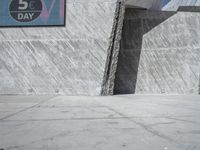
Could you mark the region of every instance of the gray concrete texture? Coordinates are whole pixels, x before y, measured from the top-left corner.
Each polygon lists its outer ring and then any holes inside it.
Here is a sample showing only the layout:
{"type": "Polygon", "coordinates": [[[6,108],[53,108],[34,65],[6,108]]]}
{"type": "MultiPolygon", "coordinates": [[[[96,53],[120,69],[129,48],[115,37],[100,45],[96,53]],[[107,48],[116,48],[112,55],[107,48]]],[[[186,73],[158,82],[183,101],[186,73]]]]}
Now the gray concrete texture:
{"type": "Polygon", "coordinates": [[[35,95],[52,94],[79,95],[100,95],[107,60],[108,50],[110,43],[112,30],[115,19],[115,11],[118,3],[114,0],[67,0],[66,23],[66,27],[53,27],[31,28],[0,28],[0,94],[37,94],[35,95]]]}
{"type": "Polygon", "coordinates": [[[200,150],[200,145],[199,141],[200,137],[200,96],[151,96],[125,95],[127,96],[101,97],[4,97],[0,96],[0,149],[9,150],[134,150],[193,150],[200,150]]]}
{"type": "Polygon", "coordinates": [[[160,3],[159,0],[145,0],[141,1],[133,0],[126,1],[122,0],[67,0],[66,23],[66,27],[24,28],[0,28],[0,94],[44,95],[49,94],[53,95],[57,94],[72,95],[102,95],[112,94],[114,83],[114,78],[118,59],[119,44],[123,22],[124,11],[125,5],[130,5],[134,4],[138,7],[144,7],[148,9],[157,9],[160,3]]]}
{"type": "MultiPolygon", "coordinates": [[[[161,0],[87,0],[67,0],[66,23],[66,27],[18,28],[0,28],[0,94],[37,95],[106,95],[113,94],[114,85],[121,86],[120,89],[124,88],[123,81],[119,82],[115,80],[115,75],[119,80],[119,74],[116,75],[117,66],[123,66],[121,74],[128,76],[132,79],[126,86],[134,87],[137,93],[197,94],[199,89],[199,35],[199,13],[185,13],[181,12],[175,13],[151,12],[137,13],[132,15],[132,23],[127,23],[127,19],[124,20],[125,4],[133,7],[157,10],[161,10],[161,0]],[[132,59],[126,59],[135,67],[126,72],[122,72],[129,67],[122,61],[117,60],[123,56],[119,55],[120,46],[120,38],[129,38],[128,49],[132,51],[129,57],[132,59]],[[123,21],[127,31],[134,34],[127,37],[121,36],[122,31],[123,21]],[[133,70],[136,71],[137,75],[125,74],[133,70]],[[130,46],[135,44],[134,48],[130,48],[130,46]],[[140,23],[141,17],[144,22],[140,23]],[[135,55],[133,51],[136,51],[135,55]]],[[[199,1],[180,1],[183,3],[173,0],[165,8],[166,11],[168,7],[186,5],[199,5],[199,1]]]]}
{"type": "Polygon", "coordinates": [[[119,59],[115,82],[115,94],[121,94],[133,93],[142,94],[199,94],[200,74],[200,13],[186,12],[176,12],[148,11],[129,9],[126,12],[122,36],[121,48],[120,49],[119,59]]]}

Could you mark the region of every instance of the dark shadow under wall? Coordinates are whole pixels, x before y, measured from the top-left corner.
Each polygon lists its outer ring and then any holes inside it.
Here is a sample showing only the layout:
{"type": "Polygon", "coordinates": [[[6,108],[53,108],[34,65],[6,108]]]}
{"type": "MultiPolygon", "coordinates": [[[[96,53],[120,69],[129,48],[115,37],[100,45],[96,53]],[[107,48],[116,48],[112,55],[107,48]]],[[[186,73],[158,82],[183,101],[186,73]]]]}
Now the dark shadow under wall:
{"type": "Polygon", "coordinates": [[[175,14],[177,13],[175,12],[153,11],[134,9],[128,8],[130,9],[126,9],[122,34],[122,36],[119,55],[118,62],[117,70],[115,76],[115,81],[114,94],[134,94],[136,88],[137,76],[142,46],[143,35],[151,30],[175,14]]]}

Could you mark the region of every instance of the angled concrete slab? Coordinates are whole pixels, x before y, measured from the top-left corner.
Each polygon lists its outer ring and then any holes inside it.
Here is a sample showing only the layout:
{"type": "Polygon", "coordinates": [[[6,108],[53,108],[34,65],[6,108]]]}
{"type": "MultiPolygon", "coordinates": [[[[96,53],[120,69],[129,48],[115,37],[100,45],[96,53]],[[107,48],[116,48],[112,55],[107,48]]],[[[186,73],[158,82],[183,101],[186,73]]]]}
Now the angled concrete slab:
{"type": "Polygon", "coordinates": [[[115,83],[115,94],[126,94],[130,93],[143,94],[195,94],[195,95],[199,94],[200,88],[200,56],[200,23],[200,13],[195,12],[157,11],[153,11],[132,9],[128,9],[126,12],[122,36],[122,40],[121,45],[115,83]]]}
{"type": "Polygon", "coordinates": [[[83,0],[66,0],[66,27],[48,27],[26,28],[1,28],[0,31],[0,84],[0,94],[44,95],[45,94],[86,95],[100,95],[101,93],[104,74],[107,61],[107,57],[109,52],[108,48],[112,41],[113,27],[116,19],[115,17],[119,2],[116,0],[106,0],[102,1],[98,0],[87,1],[83,0]]]}
{"type": "Polygon", "coordinates": [[[66,27],[49,27],[27,28],[1,28],[0,31],[0,86],[0,94],[44,95],[49,94],[57,95],[61,94],[68,95],[107,95],[113,93],[114,82],[114,78],[117,64],[119,48],[119,43],[121,36],[121,31],[123,23],[123,18],[125,5],[133,5],[133,3],[137,6],[149,9],[152,8],[157,8],[158,0],[151,1],[147,0],[141,2],[133,0],[126,3],[122,0],[66,0],[66,27]]]}
{"type": "MultiPolygon", "coordinates": [[[[48,94],[55,95],[106,95],[113,94],[114,85],[119,86],[125,90],[124,86],[130,87],[137,93],[198,94],[200,85],[199,72],[199,39],[199,30],[198,26],[199,14],[192,12],[185,13],[183,12],[155,12],[161,9],[162,3],[160,0],[141,0],[143,1],[131,0],[126,1],[120,0],[107,0],[103,1],[97,0],[93,1],[77,0],[67,0],[66,23],[66,27],[24,28],[0,28],[0,68],[1,72],[0,77],[0,94],[44,95],[48,94]],[[122,35],[122,41],[129,41],[128,45],[124,48],[130,50],[131,42],[136,51],[132,53],[125,52],[132,58],[128,59],[121,55],[123,52],[119,55],[121,35],[123,24],[133,35],[122,35]],[[124,19],[125,6],[133,8],[142,8],[153,10],[142,14],[137,13],[132,15],[136,18],[131,17],[124,19]],[[131,79],[125,83],[116,75],[117,65],[123,67],[122,78],[131,79]],[[135,65],[132,68],[124,62],[128,60],[135,65]],[[136,75],[128,76],[127,72],[136,72],[136,75]],[[120,81],[115,83],[115,74],[120,81]],[[145,20],[141,23],[140,18],[137,22],[138,16],[145,20]],[[133,25],[134,29],[129,30],[133,25]],[[139,35],[134,38],[134,34],[139,35]],[[122,57],[126,58],[123,62],[122,57]],[[176,36],[173,31],[177,32],[176,36]],[[132,23],[126,23],[131,21],[132,19],[132,23]],[[122,59],[118,62],[118,58],[122,59]]],[[[174,10],[180,6],[199,6],[199,1],[181,1],[171,0],[162,10],[174,10]]],[[[120,48],[123,49],[123,43],[120,48]]]]}

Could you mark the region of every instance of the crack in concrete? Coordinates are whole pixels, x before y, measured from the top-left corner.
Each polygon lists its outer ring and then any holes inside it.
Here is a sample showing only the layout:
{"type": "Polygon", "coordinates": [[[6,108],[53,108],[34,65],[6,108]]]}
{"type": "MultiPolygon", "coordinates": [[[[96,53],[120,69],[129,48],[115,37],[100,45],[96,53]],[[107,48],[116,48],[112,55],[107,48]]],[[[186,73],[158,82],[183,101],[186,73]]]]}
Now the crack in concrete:
{"type": "Polygon", "coordinates": [[[53,98],[50,98],[41,102],[38,103],[34,105],[21,110],[11,114],[2,118],[0,118],[0,121],[7,119],[20,113],[28,110],[38,106],[56,97],[51,97],[53,98]]]}
{"type": "MultiPolygon", "coordinates": [[[[122,117],[89,117],[77,118],[79,117],[73,118],[65,118],[49,119],[34,119],[18,120],[14,119],[10,120],[0,120],[0,124],[2,122],[16,122],[14,121],[22,122],[41,121],[39,122],[52,121],[72,121],[70,120],[75,121],[79,121],[84,120],[82,121],[87,120],[85,121],[90,120],[111,120],[126,119],[135,119],[139,118],[140,119],[145,118],[143,119],[148,118],[158,118],[163,119],[161,118],[165,119],[163,118],[171,119],[170,117],[166,116],[153,116],[151,117],[147,116],[149,117],[141,116],[136,116],[124,117],[120,116],[122,117]]],[[[176,117],[183,117],[181,116],[173,116],[176,117]]],[[[179,120],[183,121],[182,119],[179,120]]]]}
{"type": "Polygon", "coordinates": [[[172,142],[176,143],[177,142],[173,139],[169,137],[168,136],[161,133],[156,130],[151,128],[151,127],[146,125],[143,123],[137,121],[132,118],[127,118],[126,115],[122,114],[124,113],[119,112],[114,109],[107,106],[104,107],[106,107],[110,110],[111,110],[117,114],[134,123],[141,127],[148,132],[156,136],[166,140],[172,142]]]}
{"type": "Polygon", "coordinates": [[[63,133],[62,133],[51,136],[44,138],[42,138],[38,140],[32,141],[28,143],[21,145],[17,145],[5,148],[7,150],[17,149],[15,148],[19,149],[23,149],[23,147],[28,145],[31,144],[35,144],[35,143],[44,141],[53,140],[55,138],[65,137],[66,136],[70,134],[72,132],[67,131],[69,132],[63,133]]]}
{"type": "Polygon", "coordinates": [[[177,122],[159,122],[161,123],[156,123],[150,124],[147,126],[152,126],[150,127],[161,125],[166,125],[175,124],[177,122]]]}
{"type": "Polygon", "coordinates": [[[165,117],[165,118],[178,121],[190,123],[200,125],[200,123],[193,121],[182,119],[171,117],[165,117]]]}

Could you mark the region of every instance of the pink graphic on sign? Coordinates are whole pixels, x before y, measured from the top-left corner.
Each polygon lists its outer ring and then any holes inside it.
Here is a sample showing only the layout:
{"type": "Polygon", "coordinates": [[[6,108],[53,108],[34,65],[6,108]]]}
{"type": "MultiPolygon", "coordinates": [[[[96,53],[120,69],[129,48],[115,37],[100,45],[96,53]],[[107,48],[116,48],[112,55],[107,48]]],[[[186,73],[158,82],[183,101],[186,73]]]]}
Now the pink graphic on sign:
{"type": "Polygon", "coordinates": [[[50,2],[50,6],[48,9],[45,2],[45,0],[41,0],[43,8],[42,12],[40,16],[42,19],[43,20],[48,21],[49,18],[54,8],[56,3],[54,2],[59,1],[60,1],[59,4],[59,17],[62,18],[66,15],[63,14],[65,13],[64,8],[65,10],[65,0],[51,0],[50,2]]]}

